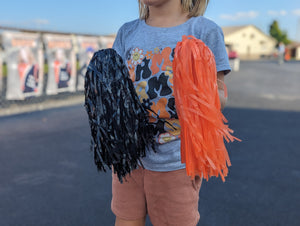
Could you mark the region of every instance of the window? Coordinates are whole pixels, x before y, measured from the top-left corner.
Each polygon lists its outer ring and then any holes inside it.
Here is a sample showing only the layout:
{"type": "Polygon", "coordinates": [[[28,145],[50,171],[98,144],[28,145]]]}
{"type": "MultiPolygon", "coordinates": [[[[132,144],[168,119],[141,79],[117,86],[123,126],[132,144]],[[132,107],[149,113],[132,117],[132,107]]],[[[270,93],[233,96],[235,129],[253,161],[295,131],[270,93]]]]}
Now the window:
{"type": "Polygon", "coordinates": [[[261,40],[260,43],[260,45],[265,45],[267,43],[263,40],[261,40]]]}

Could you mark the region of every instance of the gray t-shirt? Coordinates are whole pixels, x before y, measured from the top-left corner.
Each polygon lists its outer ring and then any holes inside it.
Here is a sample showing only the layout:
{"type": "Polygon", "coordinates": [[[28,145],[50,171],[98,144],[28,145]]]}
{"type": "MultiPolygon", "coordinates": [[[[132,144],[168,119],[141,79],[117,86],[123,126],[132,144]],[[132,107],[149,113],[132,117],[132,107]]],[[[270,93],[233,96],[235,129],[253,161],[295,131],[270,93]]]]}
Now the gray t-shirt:
{"type": "Polygon", "coordinates": [[[181,164],[180,151],[180,126],[175,107],[175,101],[173,93],[173,78],[172,63],[177,42],[182,41],[182,35],[191,35],[203,41],[211,50],[215,57],[217,71],[224,71],[226,75],[230,70],[227,53],[225,47],[223,33],[220,27],[210,20],[201,16],[191,18],[183,24],[177,26],[164,28],[160,27],[153,27],[146,24],[144,20],[135,20],[124,24],[118,31],[113,47],[124,60],[129,70],[130,76],[134,83],[136,90],[141,102],[155,113],[150,113],[150,121],[156,134],[156,140],[159,145],[156,153],[149,151],[146,157],[142,159],[143,164],[146,169],[156,171],[170,171],[185,168],[185,164],[181,164]]]}

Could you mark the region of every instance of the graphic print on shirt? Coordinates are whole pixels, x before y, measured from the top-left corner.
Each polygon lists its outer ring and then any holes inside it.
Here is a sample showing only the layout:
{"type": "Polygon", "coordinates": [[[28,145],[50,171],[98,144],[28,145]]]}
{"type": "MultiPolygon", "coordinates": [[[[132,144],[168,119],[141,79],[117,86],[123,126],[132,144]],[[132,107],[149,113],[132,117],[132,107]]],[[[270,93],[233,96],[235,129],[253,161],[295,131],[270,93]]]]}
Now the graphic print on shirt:
{"type": "Polygon", "coordinates": [[[153,50],[148,51],[135,47],[128,54],[127,59],[127,63],[131,79],[133,80],[136,90],[141,102],[147,108],[149,108],[157,114],[150,112],[150,121],[154,128],[158,143],[162,144],[179,138],[180,134],[180,126],[175,107],[175,101],[173,93],[173,77],[172,62],[174,54],[174,50],[169,47],[163,48],[164,49],[158,47],[153,50]]]}

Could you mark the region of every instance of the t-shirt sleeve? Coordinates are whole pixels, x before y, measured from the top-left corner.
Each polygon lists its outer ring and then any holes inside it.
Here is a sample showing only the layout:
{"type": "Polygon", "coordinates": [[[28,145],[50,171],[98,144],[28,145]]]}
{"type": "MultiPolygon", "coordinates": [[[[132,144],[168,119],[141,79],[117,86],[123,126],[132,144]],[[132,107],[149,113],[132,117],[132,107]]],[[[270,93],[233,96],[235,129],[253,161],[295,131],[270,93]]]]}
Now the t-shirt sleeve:
{"type": "Polygon", "coordinates": [[[224,71],[225,75],[229,73],[231,70],[229,63],[229,60],[224,41],[224,37],[222,29],[218,26],[215,26],[207,35],[205,44],[210,48],[213,53],[215,57],[217,72],[224,71]]]}
{"type": "Polygon", "coordinates": [[[112,48],[124,59],[124,52],[123,37],[123,25],[118,31],[112,48]]]}

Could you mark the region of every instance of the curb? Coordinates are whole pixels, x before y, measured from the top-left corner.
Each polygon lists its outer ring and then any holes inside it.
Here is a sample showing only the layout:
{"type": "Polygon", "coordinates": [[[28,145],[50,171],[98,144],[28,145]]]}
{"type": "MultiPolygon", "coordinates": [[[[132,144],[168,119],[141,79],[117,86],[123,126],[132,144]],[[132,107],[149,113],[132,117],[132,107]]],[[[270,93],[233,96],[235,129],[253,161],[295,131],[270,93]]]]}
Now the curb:
{"type": "Polygon", "coordinates": [[[33,112],[36,111],[41,111],[49,109],[64,107],[76,105],[80,104],[84,105],[84,95],[80,96],[74,96],[59,100],[47,100],[40,103],[37,103],[25,105],[12,105],[8,108],[0,109],[0,117],[3,116],[8,116],[20,114],[33,112]]]}

